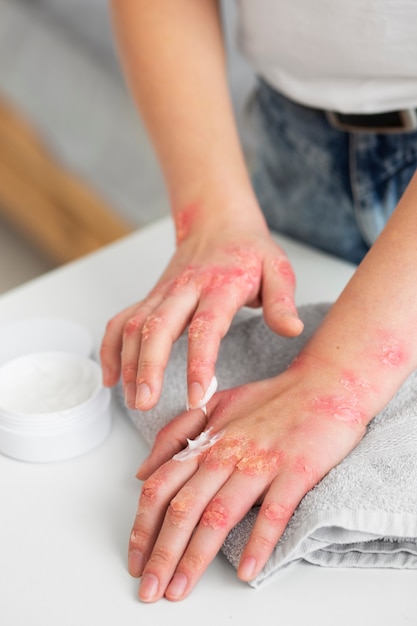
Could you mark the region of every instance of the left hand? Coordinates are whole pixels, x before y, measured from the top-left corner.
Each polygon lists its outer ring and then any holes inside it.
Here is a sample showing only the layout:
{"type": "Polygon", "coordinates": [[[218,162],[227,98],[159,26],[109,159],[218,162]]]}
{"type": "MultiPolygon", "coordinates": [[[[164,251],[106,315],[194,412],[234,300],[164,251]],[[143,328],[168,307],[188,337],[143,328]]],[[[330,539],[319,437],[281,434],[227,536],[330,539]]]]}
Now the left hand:
{"type": "Polygon", "coordinates": [[[302,497],[353,449],[363,436],[370,417],[367,413],[367,386],[346,387],[337,368],[309,361],[308,357],[297,362],[280,376],[216,394],[208,406],[208,421],[200,409],[182,414],[162,430],[148,459],[140,470],[140,477],[147,477],[143,485],[129,546],[129,571],[134,576],[142,576],[139,592],[140,599],[149,602],[165,597],[170,600],[179,600],[188,595],[221,547],[228,533],[245,515],[255,503],[262,502],[252,534],[243,552],[237,574],[244,582],[253,579],[263,568],[302,497]],[[212,447],[185,460],[176,460],[171,457],[185,445],[184,435],[195,438],[204,427],[220,437],[212,447]]]}

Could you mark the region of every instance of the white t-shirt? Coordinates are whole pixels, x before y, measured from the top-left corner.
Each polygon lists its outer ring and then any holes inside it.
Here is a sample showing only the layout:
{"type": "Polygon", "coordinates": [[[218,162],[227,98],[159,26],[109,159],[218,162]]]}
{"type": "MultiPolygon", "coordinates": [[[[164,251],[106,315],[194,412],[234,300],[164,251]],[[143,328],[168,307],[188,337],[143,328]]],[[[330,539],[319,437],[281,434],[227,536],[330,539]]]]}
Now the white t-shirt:
{"type": "Polygon", "coordinates": [[[273,86],[292,99],[310,106],[348,113],[370,113],[417,107],[417,0],[237,0],[238,8],[239,45],[257,73],[273,86]]]}

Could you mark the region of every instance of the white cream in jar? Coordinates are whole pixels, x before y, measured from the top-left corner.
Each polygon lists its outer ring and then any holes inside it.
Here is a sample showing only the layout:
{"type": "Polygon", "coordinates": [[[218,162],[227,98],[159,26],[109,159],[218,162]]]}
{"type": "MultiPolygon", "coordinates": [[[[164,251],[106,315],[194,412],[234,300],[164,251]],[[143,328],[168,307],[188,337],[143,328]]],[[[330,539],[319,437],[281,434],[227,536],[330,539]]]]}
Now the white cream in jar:
{"type": "Polygon", "coordinates": [[[80,404],[88,400],[96,394],[101,384],[100,370],[94,362],[89,359],[73,354],[57,352],[44,353],[27,355],[13,360],[0,369],[0,408],[11,412],[31,414],[64,411],[80,404]]]}
{"type": "Polygon", "coordinates": [[[38,462],[55,461],[73,457],[88,451],[95,447],[104,440],[110,429],[110,391],[101,384],[101,370],[98,363],[84,355],[62,352],[40,352],[19,357],[8,362],[0,367],[0,452],[17,459],[38,462]]]}

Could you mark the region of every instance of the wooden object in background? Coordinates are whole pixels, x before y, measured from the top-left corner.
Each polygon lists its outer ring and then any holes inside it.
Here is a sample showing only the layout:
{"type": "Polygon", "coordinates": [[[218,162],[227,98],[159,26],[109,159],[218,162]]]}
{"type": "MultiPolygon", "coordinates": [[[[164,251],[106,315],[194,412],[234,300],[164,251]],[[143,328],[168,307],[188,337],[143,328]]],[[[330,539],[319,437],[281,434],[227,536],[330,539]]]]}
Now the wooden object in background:
{"type": "Polygon", "coordinates": [[[30,126],[11,106],[0,99],[0,214],[55,263],[59,264],[67,262],[99,248],[129,233],[131,229],[88,185],[71,173],[65,170],[51,154],[30,126]]]}

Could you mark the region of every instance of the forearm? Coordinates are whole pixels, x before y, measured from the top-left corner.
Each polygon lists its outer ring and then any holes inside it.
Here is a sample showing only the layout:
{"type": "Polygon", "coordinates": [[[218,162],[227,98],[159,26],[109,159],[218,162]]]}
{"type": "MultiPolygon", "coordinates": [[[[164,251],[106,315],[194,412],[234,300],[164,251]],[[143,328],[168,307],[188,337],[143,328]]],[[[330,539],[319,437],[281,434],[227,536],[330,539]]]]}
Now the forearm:
{"type": "Polygon", "coordinates": [[[235,124],[228,90],[222,32],[217,0],[177,0],[173,1],[113,0],[113,16],[121,56],[128,82],[150,135],[164,174],[174,213],[193,205],[210,205],[206,210],[212,212],[217,205],[223,214],[227,203],[227,211],[238,210],[241,217],[243,197],[253,209],[256,205],[248,176],[235,124]]]}
{"type": "Polygon", "coordinates": [[[368,386],[368,392],[361,394],[367,398],[367,410],[369,419],[389,401],[404,380],[417,366],[417,174],[416,173],[406,192],[384,230],[329,313],[319,330],[307,344],[304,353],[342,370],[346,387],[349,374],[354,374],[363,386],[368,386]]]}

